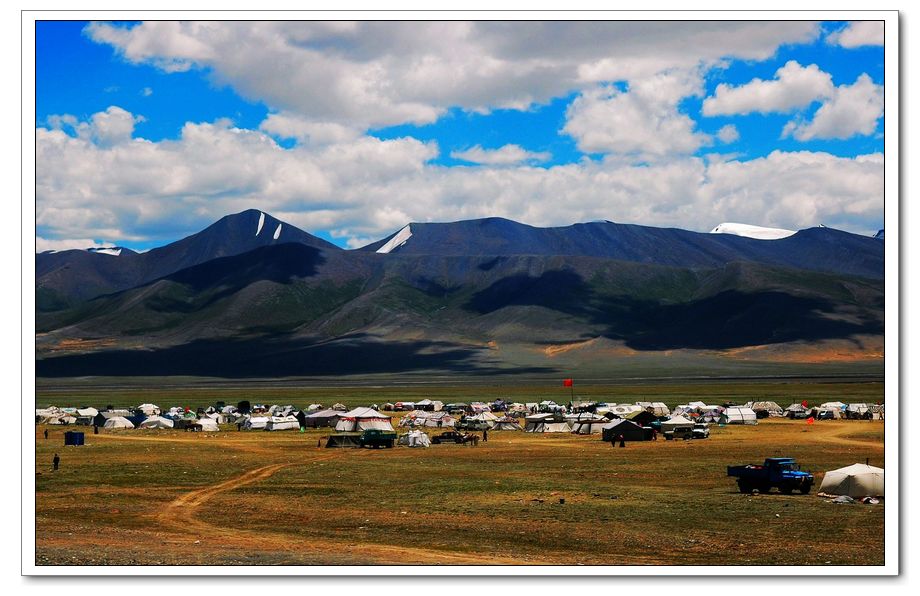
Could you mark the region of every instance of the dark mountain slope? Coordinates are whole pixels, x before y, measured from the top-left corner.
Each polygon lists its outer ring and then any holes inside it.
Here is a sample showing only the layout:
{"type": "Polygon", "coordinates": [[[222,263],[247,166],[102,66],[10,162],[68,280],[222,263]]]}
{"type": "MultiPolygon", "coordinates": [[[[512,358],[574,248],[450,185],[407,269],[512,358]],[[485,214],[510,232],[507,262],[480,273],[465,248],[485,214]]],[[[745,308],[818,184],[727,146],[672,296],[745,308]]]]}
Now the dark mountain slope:
{"type": "Polygon", "coordinates": [[[226,216],[200,232],[162,247],[143,253],[124,251],[118,256],[75,250],[36,254],[36,283],[39,310],[57,310],[97,296],[138,286],[187,268],[219,258],[246,253],[260,247],[286,243],[296,243],[326,251],[341,251],[338,247],[257,210],[247,210],[240,213],[226,216]]]}
{"type": "MultiPolygon", "coordinates": [[[[661,228],[605,222],[595,222],[555,228],[539,228],[500,218],[489,218],[449,223],[413,223],[409,225],[411,236],[401,245],[392,249],[391,254],[452,256],[533,255],[594,256],[627,261],[691,268],[717,267],[739,260],[867,277],[880,278],[884,276],[884,246],[874,239],[827,228],[806,229],[782,240],[760,240],[727,234],[706,234],[671,228],[661,228]]],[[[360,249],[366,252],[375,252],[394,238],[395,234],[360,249]]]]}

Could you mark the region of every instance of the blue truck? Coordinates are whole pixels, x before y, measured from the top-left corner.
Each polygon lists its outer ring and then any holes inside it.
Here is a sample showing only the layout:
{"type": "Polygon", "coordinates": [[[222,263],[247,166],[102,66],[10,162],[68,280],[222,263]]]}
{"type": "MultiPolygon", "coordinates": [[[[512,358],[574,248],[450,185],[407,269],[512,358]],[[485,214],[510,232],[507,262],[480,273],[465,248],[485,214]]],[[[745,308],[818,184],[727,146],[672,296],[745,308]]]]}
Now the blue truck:
{"type": "Polygon", "coordinates": [[[767,493],[772,487],[776,487],[784,494],[790,494],[797,489],[803,494],[808,494],[814,483],[814,476],[808,472],[801,471],[794,458],[767,458],[762,465],[752,464],[737,466],[728,466],[727,471],[728,476],[737,478],[738,487],[741,493],[752,493],[755,489],[762,493],[767,493]]]}

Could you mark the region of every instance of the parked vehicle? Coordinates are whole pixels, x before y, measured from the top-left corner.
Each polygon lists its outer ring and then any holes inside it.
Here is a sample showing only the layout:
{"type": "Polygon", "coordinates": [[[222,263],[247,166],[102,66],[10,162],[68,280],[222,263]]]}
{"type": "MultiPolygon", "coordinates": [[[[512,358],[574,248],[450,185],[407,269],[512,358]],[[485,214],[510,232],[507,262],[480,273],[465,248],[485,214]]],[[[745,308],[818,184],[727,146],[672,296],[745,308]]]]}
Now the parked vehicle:
{"type": "Polygon", "coordinates": [[[378,447],[390,448],[394,447],[398,435],[394,432],[377,429],[368,429],[364,430],[359,440],[359,446],[363,447],[380,448],[378,447]]]}
{"type": "Polygon", "coordinates": [[[447,431],[432,438],[431,442],[435,444],[448,443],[455,443],[459,444],[463,442],[463,436],[461,433],[454,431],[447,431]]]}
{"type": "Polygon", "coordinates": [[[752,493],[755,489],[762,493],[767,493],[773,487],[777,487],[783,494],[791,494],[794,490],[798,490],[803,494],[808,494],[814,482],[814,476],[808,472],[801,471],[794,458],[767,458],[762,465],[751,464],[738,466],[728,466],[727,471],[727,476],[736,478],[740,492],[745,493],[752,493]]]}

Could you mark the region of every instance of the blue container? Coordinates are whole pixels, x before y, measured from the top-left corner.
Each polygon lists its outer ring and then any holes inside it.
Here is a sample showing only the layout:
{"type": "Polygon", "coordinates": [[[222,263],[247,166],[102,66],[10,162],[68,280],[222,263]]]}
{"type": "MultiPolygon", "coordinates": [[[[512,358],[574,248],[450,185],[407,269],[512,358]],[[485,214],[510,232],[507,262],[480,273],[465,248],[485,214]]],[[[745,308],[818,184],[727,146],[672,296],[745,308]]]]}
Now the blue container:
{"type": "Polygon", "coordinates": [[[84,432],[68,431],[64,433],[64,446],[81,446],[85,444],[84,432]]]}

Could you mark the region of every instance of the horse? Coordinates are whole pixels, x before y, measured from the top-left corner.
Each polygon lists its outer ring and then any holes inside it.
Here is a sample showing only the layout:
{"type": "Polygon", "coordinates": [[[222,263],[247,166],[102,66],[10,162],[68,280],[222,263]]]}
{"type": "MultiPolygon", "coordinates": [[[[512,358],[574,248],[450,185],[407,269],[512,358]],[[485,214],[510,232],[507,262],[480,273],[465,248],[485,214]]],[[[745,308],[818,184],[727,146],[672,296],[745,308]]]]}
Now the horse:
{"type": "Polygon", "coordinates": [[[462,437],[462,444],[467,444],[473,446],[478,446],[479,439],[478,435],[476,435],[469,433],[465,433],[462,437]]]}

